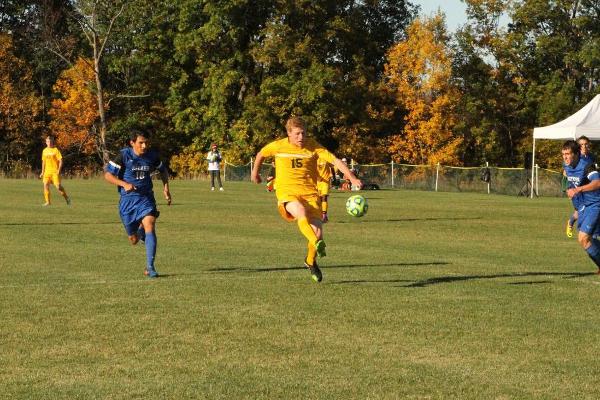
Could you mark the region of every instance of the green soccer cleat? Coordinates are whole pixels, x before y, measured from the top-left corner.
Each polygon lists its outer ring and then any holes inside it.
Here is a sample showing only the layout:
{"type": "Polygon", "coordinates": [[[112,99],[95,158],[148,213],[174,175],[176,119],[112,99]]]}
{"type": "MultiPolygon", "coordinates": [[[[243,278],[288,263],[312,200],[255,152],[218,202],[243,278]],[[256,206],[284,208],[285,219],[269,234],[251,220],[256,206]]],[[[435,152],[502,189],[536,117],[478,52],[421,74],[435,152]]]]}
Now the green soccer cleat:
{"type": "Polygon", "coordinates": [[[570,221],[568,221],[567,224],[566,229],[566,233],[567,237],[572,238],[573,236],[573,226],[570,225],[570,221]]]}
{"type": "Polygon", "coordinates": [[[326,245],[324,241],[322,240],[318,240],[315,244],[316,252],[317,250],[317,255],[320,257],[325,257],[326,255],[326,245]]]}
{"type": "Polygon", "coordinates": [[[322,281],[323,277],[322,278],[322,273],[317,264],[316,259],[312,266],[308,264],[305,259],[304,266],[309,269],[311,276],[312,280],[318,283],[322,281]]]}

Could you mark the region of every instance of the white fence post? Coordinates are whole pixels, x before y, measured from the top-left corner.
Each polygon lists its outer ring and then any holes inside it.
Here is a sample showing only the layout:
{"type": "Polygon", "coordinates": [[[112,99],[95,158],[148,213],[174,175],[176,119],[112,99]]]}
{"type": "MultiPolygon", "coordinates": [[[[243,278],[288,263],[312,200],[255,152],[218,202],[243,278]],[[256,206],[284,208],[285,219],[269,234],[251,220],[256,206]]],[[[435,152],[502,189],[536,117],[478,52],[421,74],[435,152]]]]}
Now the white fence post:
{"type": "Polygon", "coordinates": [[[439,171],[440,165],[439,161],[436,165],[436,173],[435,188],[436,193],[438,191],[438,187],[439,171]]]}
{"type": "Polygon", "coordinates": [[[538,179],[539,167],[536,163],[535,168],[535,195],[538,196],[539,196],[539,183],[538,179]]]}
{"type": "Polygon", "coordinates": [[[394,163],[392,159],[391,164],[391,187],[394,188],[394,163]]]}
{"type": "MultiPolygon", "coordinates": [[[[490,185],[491,179],[488,179],[487,186],[487,193],[490,194],[490,185]]],[[[488,172],[489,170],[489,162],[486,161],[486,168],[488,172]]]]}

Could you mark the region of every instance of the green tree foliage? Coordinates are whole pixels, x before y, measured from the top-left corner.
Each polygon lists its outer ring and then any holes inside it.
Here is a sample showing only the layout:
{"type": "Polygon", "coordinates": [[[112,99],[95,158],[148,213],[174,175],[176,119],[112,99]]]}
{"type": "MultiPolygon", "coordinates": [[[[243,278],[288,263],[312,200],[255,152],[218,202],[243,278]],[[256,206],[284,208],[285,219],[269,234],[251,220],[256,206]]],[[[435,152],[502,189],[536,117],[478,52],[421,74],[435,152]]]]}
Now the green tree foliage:
{"type": "MultiPolygon", "coordinates": [[[[284,121],[290,114],[303,115],[308,121],[311,133],[326,144],[336,147],[344,144],[348,132],[359,130],[361,139],[378,134],[369,127],[369,105],[378,94],[373,89],[381,76],[386,49],[399,37],[412,16],[408,3],[395,1],[364,2],[360,1],[211,1],[187,0],[182,2],[179,32],[175,40],[176,58],[182,66],[179,77],[172,87],[169,102],[177,129],[195,136],[195,146],[205,149],[210,142],[222,143],[232,159],[246,159],[269,140],[281,134],[284,121]]],[[[347,150],[360,152],[360,142],[347,150]]]]}
{"type": "Polygon", "coordinates": [[[174,54],[174,41],[179,19],[179,2],[165,2],[157,0],[133,0],[128,2],[119,18],[115,22],[114,29],[105,58],[106,71],[104,75],[107,88],[111,91],[107,102],[110,107],[107,113],[108,123],[107,141],[109,149],[113,152],[127,143],[129,129],[134,126],[151,128],[153,135],[153,144],[168,155],[178,152],[183,147],[190,143],[190,137],[175,129],[173,122],[173,113],[169,111],[166,104],[177,69],[174,54]]]}
{"type": "MultiPolygon", "coordinates": [[[[460,82],[464,93],[459,109],[465,117],[459,129],[465,137],[465,160],[473,164],[486,160],[496,163],[522,164],[523,153],[531,149],[532,128],[553,123],[565,118],[591,99],[598,90],[600,79],[597,54],[600,35],[600,8],[595,0],[528,0],[507,2],[496,0],[466,0],[471,24],[457,35],[458,50],[456,79],[460,82]],[[505,28],[498,24],[503,13],[510,17],[511,21],[505,28]]],[[[538,161],[542,165],[560,168],[559,143],[541,141],[538,161]]]]}
{"type": "MultiPolygon", "coordinates": [[[[407,28],[416,16],[417,7],[404,0],[218,0],[105,0],[5,0],[0,3],[0,32],[11,37],[10,53],[21,68],[2,78],[11,85],[3,94],[5,103],[34,109],[13,132],[28,143],[15,141],[9,157],[28,154],[27,160],[38,160],[40,146],[36,139],[51,126],[50,106],[58,95],[52,91],[63,71],[71,69],[77,59],[89,59],[95,74],[92,87],[98,104],[105,101],[103,114],[99,108],[92,127],[103,135],[108,154],[125,145],[128,130],[133,126],[150,126],[166,159],[174,155],[181,171],[199,169],[196,153],[203,154],[211,142],[218,143],[231,163],[245,162],[266,142],[283,134],[283,124],[290,113],[306,117],[311,134],[336,153],[364,162],[390,161],[389,143],[399,144],[415,132],[430,139],[429,149],[448,148],[420,158],[469,165],[493,164],[521,166],[524,152],[530,151],[532,127],[553,123],[571,114],[600,91],[600,8],[596,0],[465,0],[470,21],[451,39],[451,74],[436,88],[460,91],[444,103],[425,102],[440,118],[423,119],[433,124],[414,124],[407,119],[419,103],[404,97],[411,95],[409,86],[402,94],[390,88],[391,78],[383,71],[387,54],[399,44],[410,41],[407,28]]],[[[540,165],[557,167],[560,162],[556,142],[539,142],[540,165]]],[[[398,78],[415,66],[401,64],[394,72],[398,78]]]]}

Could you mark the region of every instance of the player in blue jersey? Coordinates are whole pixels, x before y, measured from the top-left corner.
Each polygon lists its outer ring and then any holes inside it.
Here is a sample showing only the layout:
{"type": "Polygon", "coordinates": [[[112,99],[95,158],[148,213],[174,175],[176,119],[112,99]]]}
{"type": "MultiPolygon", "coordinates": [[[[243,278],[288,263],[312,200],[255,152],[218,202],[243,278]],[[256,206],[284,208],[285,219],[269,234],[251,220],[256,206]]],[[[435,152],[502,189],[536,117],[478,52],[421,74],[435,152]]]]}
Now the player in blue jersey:
{"type": "Polygon", "coordinates": [[[563,165],[568,182],[567,196],[572,200],[574,206],[578,213],[578,241],[598,268],[600,274],[600,242],[595,238],[600,232],[600,173],[597,171],[594,163],[588,163],[584,158],[580,157],[580,146],[573,139],[565,142],[562,149],[563,165]]]}
{"type": "Polygon", "coordinates": [[[147,263],[144,274],[151,278],[159,277],[154,264],[157,245],[157,240],[155,232],[155,223],[159,213],[156,206],[151,175],[154,171],[158,171],[164,186],[163,191],[167,204],[171,204],[171,195],[169,189],[167,168],[161,161],[156,151],[149,148],[149,133],[139,130],[133,130],[130,135],[130,147],[122,149],[114,160],[110,161],[106,167],[104,177],[109,183],[117,185],[120,196],[119,208],[120,216],[131,244],[136,245],[140,239],[145,242],[147,263]]]}
{"type": "MultiPolygon", "coordinates": [[[[591,144],[589,139],[585,136],[581,136],[577,141],[580,147],[580,158],[585,162],[591,164],[595,164],[595,159],[594,155],[590,152],[591,144]]],[[[566,234],[569,238],[573,237],[573,227],[578,218],[578,213],[576,208],[568,220],[566,230],[566,234]]]]}

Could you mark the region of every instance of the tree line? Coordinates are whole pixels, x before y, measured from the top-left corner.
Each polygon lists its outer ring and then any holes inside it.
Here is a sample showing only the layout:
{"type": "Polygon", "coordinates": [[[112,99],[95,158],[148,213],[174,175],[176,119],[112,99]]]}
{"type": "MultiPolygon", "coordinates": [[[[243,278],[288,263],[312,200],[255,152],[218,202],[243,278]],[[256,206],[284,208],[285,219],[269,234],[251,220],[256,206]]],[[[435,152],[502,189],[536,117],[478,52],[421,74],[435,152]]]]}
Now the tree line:
{"type": "MultiPolygon", "coordinates": [[[[600,91],[600,0],[465,0],[469,20],[455,32],[448,32],[443,14],[421,15],[419,7],[405,0],[171,0],[4,0],[0,5],[0,165],[4,173],[39,168],[43,136],[53,133],[71,171],[96,172],[125,143],[130,128],[143,127],[153,132],[153,141],[176,174],[193,173],[205,168],[202,155],[212,143],[218,143],[229,162],[245,163],[267,142],[283,134],[283,124],[289,115],[303,115],[313,136],[331,150],[364,163],[390,161],[415,164],[482,165],[522,166],[525,153],[531,148],[533,127],[554,123],[573,113],[600,91]]],[[[543,167],[559,168],[558,143],[541,142],[537,159],[543,167]]]]}

